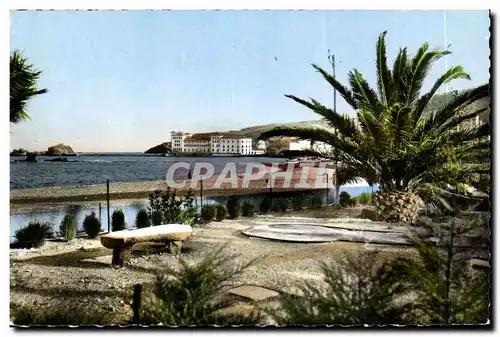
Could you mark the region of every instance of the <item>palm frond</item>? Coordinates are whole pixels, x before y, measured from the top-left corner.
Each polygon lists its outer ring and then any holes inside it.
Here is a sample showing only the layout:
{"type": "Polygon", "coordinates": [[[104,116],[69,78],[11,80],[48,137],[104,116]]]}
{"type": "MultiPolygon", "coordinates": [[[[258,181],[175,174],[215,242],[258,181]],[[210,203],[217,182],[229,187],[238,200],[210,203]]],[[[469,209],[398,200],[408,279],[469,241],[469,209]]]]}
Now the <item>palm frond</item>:
{"type": "Polygon", "coordinates": [[[324,78],[328,83],[337,90],[337,91],[344,99],[354,110],[358,109],[358,105],[351,90],[350,90],[335,79],[334,77],[317,65],[313,64],[313,66],[324,78]]]}
{"type": "Polygon", "coordinates": [[[377,78],[380,100],[385,107],[392,103],[393,91],[393,86],[392,75],[390,70],[387,65],[387,60],[385,38],[388,31],[384,31],[379,37],[377,43],[376,50],[377,48],[377,78]]]}

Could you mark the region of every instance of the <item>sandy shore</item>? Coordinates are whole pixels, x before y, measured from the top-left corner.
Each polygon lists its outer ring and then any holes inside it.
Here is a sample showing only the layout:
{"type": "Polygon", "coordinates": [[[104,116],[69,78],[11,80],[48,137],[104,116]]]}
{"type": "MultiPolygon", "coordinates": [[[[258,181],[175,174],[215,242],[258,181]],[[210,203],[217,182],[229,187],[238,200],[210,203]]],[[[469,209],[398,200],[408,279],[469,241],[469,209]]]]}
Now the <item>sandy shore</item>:
{"type": "MultiPolygon", "coordinates": [[[[327,185],[325,176],[315,168],[311,168],[306,180],[302,179],[300,170],[295,170],[289,186],[284,185],[286,180],[275,173],[267,172],[261,179],[249,181],[247,188],[244,183],[245,176],[241,174],[234,180],[234,184],[226,182],[218,184],[219,175],[215,175],[211,178],[196,183],[189,180],[176,181],[177,184],[184,183],[184,187],[177,189],[179,195],[186,193],[188,189],[192,188],[196,195],[199,196],[203,185],[203,196],[242,195],[251,195],[267,193],[270,191],[268,182],[272,173],[274,184],[272,189],[273,193],[301,191],[311,191],[324,189],[332,186],[332,170],[325,171],[331,177],[327,185]]],[[[72,186],[21,189],[11,190],[10,199],[10,204],[26,204],[60,202],[89,201],[106,201],[107,188],[105,183],[100,185],[72,186]]],[[[110,200],[125,199],[136,199],[147,198],[149,194],[159,189],[166,189],[170,184],[166,180],[154,181],[110,183],[110,200]]]]}

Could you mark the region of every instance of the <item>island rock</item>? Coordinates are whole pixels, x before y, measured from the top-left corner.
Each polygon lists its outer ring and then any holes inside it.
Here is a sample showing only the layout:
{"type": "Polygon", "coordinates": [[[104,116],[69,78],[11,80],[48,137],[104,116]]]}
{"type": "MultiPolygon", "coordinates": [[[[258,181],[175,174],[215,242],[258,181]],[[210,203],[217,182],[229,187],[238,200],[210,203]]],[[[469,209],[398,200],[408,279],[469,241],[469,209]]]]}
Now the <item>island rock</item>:
{"type": "Polygon", "coordinates": [[[48,149],[46,153],[47,156],[62,155],[76,155],[72,148],[70,146],[62,144],[58,144],[56,145],[48,148],[48,149]]]}

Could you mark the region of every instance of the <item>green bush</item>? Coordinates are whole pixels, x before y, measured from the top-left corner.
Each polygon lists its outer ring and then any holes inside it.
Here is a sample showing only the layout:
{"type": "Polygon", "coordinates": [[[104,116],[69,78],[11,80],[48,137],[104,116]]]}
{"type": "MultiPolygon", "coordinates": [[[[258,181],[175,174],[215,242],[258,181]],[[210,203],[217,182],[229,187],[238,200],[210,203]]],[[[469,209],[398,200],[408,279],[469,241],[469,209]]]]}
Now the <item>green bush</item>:
{"type": "Polygon", "coordinates": [[[230,196],[227,202],[227,207],[229,218],[234,219],[238,219],[241,215],[241,208],[239,200],[239,198],[235,196],[230,196]]]}
{"type": "Polygon", "coordinates": [[[69,242],[75,238],[77,231],[77,224],[74,216],[69,214],[65,215],[60,225],[59,231],[61,236],[68,242],[69,242]]]}
{"type": "Polygon", "coordinates": [[[217,216],[217,206],[212,204],[204,204],[201,210],[201,216],[204,221],[208,221],[209,222],[214,220],[217,216]]]}
{"type": "Polygon", "coordinates": [[[305,205],[305,200],[304,196],[300,195],[299,196],[295,196],[291,198],[292,208],[293,210],[298,211],[302,210],[305,205]]]}
{"type": "Polygon", "coordinates": [[[98,218],[97,217],[95,212],[90,213],[92,214],[86,216],[83,223],[83,229],[90,239],[92,239],[96,238],[101,231],[101,224],[98,218]]]}
{"type": "Polygon", "coordinates": [[[176,224],[180,223],[185,224],[194,224],[197,219],[197,210],[194,204],[194,193],[190,188],[182,199],[176,196],[176,191],[168,187],[166,191],[157,190],[152,194],[150,194],[149,199],[150,204],[148,210],[154,225],[158,225],[160,223],[156,217],[160,217],[154,213],[157,212],[162,214],[162,222],[166,224],[176,224]]]}
{"type": "Polygon", "coordinates": [[[146,209],[142,209],[137,212],[137,213],[135,221],[136,228],[140,229],[141,228],[146,228],[151,226],[152,225],[151,220],[146,209]]]}
{"type": "Polygon", "coordinates": [[[285,212],[288,210],[290,203],[289,199],[287,198],[279,198],[274,201],[273,210],[276,211],[285,212]]]}
{"type": "Polygon", "coordinates": [[[339,204],[344,207],[349,206],[355,206],[356,202],[356,201],[353,197],[352,199],[350,195],[348,192],[344,191],[340,193],[339,198],[339,204]]]}
{"type": "Polygon", "coordinates": [[[357,203],[362,204],[371,204],[372,200],[372,194],[367,192],[363,192],[356,197],[357,203]]]}
{"type": "Polygon", "coordinates": [[[163,218],[163,212],[161,211],[155,211],[151,213],[151,218],[153,225],[154,226],[158,226],[162,224],[163,218]]]}
{"type": "Polygon", "coordinates": [[[271,207],[270,198],[267,196],[266,195],[260,203],[259,206],[259,211],[264,214],[269,213],[271,209],[271,207]]]}
{"type": "Polygon", "coordinates": [[[112,231],[118,231],[125,230],[126,228],[125,217],[123,211],[120,209],[118,209],[113,212],[112,217],[112,221],[111,225],[112,227],[112,231]]]}
{"type": "Polygon", "coordinates": [[[227,217],[228,213],[228,211],[225,205],[223,204],[217,204],[216,207],[216,219],[217,221],[221,221],[225,219],[227,217]]]}
{"type": "Polygon", "coordinates": [[[37,220],[29,222],[28,226],[19,229],[15,232],[16,244],[19,248],[37,248],[43,245],[46,239],[53,238],[54,236],[53,228],[53,224],[49,222],[42,222],[37,220]]]}
{"type": "Polygon", "coordinates": [[[253,202],[249,200],[248,200],[244,202],[242,206],[242,215],[245,217],[250,217],[254,216],[254,207],[255,209],[253,202]]]}
{"type": "Polygon", "coordinates": [[[311,205],[312,208],[315,209],[320,208],[323,204],[323,199],[319,196],[315,196],[310,199],[311,205]]]}

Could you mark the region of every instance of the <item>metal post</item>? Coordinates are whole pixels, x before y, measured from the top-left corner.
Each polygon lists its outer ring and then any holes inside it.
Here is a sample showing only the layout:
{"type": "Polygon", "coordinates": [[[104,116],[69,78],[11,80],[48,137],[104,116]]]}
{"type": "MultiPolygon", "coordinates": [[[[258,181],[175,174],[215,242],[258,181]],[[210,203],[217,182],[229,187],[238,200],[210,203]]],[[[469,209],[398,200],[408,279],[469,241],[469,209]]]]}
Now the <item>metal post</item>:
{"type": "MultiPolygon", "coordinates": [[[[335,189],[334,200],[334,204],[338,204],[337,191],[337,171],[338,167],[337,160],[337,150],[335,147],[334,152],[334,183],[335,189]]],[[[336,78],[335,71],[335,56],[334,54],[330,54],[330,50],[328,50],[328,57],[332,65],[333,74],[332,74],[334,79],[336,78]]],[[[336,95],[337,91],[334,87],[333,97],[334,101],[334,111],[336,114],[336,95]]],[[[334,130],[334,134],[337,135],[337,129],[335,128],[334,130]]]]}
{"type": "Polygon", "coordinates": [[[108,178],[106,182],[107,188],[107,213],[108,229],[108,233],[111,233],[110,213],[110,205],[109,188],[109,180],[108,178]]]}
{"type": "Polygon", "coordinates": [[[102,207],[100,201],[99,204],[99,222],[102,223],[101,212],[102,214],[102,207]]]}
{"type": "Polygon", "coordinates": [[[203,180],[200,180],[200,203],[202,209],[203,207],[203,180]]]}
{"type": "Polygon", "coordinates": [[[329,183],[328,179],[328,175],[326,172],[326,203],[327,207],[329,203],[328,192],[328,183],[329,183]]]}

